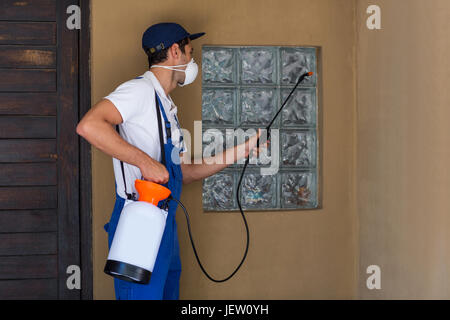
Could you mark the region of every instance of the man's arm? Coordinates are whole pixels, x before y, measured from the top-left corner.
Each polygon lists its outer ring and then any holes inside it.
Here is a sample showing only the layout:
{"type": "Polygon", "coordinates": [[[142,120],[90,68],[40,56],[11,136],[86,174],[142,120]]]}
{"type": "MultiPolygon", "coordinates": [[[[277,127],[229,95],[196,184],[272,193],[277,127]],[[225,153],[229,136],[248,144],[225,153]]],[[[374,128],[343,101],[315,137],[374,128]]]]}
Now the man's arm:
{"type": "Polygon", "coordinates": [[[256,153],[257,156],[261,148],[267,147],[267,143],[260,145],[260,149],[255,149],[258,137],[262,134],[260,130],[258,134],[252,137],[246,142],[240,145],[230,148],[215,156],[203,159],[201,164],[188,164],[182,163],[181,165],[183,176],[183,183],[186,184],[206,178],[213,175],[239,160],[248,156],[251,151],[256,153]]]}
{"type": "Polygon", "coordinates": [[[76,128],[76,132],[90,143],[100,150],[109,155],[124,162],[128,163],[137,167],[141,170],[142,175],[146,180],[161,184],[167,183],[169,175],[165,167],[160,163],[149,156],[144,152],[122,139],[115,129],[115,125],[121,124],[123,120],[120,113],[111,101],[103,99],[87,112],[76,128]]]}

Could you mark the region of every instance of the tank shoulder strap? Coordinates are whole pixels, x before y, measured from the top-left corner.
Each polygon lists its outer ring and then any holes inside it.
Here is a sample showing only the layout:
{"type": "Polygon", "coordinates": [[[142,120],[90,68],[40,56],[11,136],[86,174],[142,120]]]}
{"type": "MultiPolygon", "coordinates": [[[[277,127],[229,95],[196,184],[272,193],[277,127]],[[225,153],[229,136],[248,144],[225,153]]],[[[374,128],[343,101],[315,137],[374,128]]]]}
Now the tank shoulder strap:
{"type": "MultiPolygon", "coordinates": [[[[126,196],[128,200],[132,200],[136,201],[137,199],[137,198],[135,193],[130,193],[132,194],[127,193],[127,188],[125,176],[124,170],[124,166],[123,161],[119,160],[120,161],[121,169],[124,185],[124,191],[126,196]]],[[[116,125],[116,130],[120,137],[120,132],[119,127],[120,126],[116,125]]]]}

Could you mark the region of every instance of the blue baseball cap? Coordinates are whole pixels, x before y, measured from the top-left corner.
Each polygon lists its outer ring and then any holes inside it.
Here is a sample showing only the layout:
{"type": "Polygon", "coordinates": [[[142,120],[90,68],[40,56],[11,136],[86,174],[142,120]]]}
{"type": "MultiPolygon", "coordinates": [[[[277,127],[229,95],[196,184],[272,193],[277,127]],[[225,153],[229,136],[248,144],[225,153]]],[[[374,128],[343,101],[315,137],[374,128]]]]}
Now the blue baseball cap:
{"type": "Polygon", "coordinates": [[[158,23],[148,28],[144,33],[142,39],[142,45],[143,49],[147,52],[154,53],[169,47],[173,45],[173,44],[186,38],[188,38],[191,40],[197,39],[205,34],[204,32],[200,33],[191,34],[186,31],[182,26],[176,23],[158,23]]]}

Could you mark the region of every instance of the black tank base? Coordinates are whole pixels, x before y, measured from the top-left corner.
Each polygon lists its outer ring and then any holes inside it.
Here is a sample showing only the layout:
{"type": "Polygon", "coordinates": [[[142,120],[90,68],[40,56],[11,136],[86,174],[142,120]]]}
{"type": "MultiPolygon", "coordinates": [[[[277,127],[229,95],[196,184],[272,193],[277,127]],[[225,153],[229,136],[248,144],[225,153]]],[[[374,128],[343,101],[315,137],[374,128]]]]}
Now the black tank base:
{"type": "Polygon", "coordinates": [[[104,270],[105,273],[113,277],[130,282],[141,284],[149,284],[151,276],[151,272],[147,270],[137,266],[122,262],[113,260],[107,260],[104,270]]]}

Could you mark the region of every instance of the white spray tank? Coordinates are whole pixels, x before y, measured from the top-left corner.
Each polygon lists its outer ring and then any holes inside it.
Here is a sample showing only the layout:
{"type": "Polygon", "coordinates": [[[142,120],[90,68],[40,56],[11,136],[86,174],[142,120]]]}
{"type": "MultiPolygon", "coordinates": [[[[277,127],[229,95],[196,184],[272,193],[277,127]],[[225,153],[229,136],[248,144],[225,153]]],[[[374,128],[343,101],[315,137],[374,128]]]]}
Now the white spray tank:
{"type": "Polygon", "coordinates": [[[136,283],[145,284],[149,283],[151,277],[161,242],[165,227],[168,212],[157,207],[159,201],[166,199],[170,195],[171,191],[165,187],[155,183],[136,179],[135,184],[136,189],[139,194],[139,200],[125,205],[122,211],[109,252],[108,258],[104,270],[105,273],[116,278],[136,283]]]}

